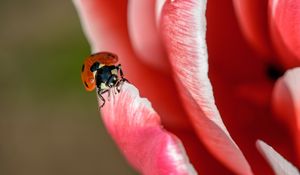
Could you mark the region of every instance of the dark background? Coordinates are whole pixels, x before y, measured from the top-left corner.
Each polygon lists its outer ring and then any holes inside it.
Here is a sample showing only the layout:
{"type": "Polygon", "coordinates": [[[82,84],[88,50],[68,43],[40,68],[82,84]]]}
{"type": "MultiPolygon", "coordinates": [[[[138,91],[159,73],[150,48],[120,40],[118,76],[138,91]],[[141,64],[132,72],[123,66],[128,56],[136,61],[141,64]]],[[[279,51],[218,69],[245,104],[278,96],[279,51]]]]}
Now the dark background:
{"type": "Polygon", "coordinates": [[[120,174],[125,175],[136,174],[126,163],[103,126],[97,110],[96,96],[94,92],[89,93],[84,90],[80,77],[80,68],[85,57],[90,53],[88,44],[83,34],[76,11],[71,1],[51,0],[28,0],[24,1],[10,0],[0,0],[0,96],[0,175],[7,175],[79,175],[120,174]]]}

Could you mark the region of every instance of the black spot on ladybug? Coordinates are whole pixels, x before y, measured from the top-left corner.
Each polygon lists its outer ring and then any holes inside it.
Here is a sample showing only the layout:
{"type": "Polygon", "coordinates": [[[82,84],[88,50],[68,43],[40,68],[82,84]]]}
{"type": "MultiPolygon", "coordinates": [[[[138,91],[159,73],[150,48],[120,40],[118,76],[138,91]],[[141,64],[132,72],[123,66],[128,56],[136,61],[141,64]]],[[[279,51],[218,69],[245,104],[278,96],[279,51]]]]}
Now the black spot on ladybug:
{"type": "Polygon", "coordinates": [[[99,62],[95,62],[90,68],[91,73],[92,72],[97,71],[97,70],[99,67],[100,63],[99,62]]]}
{"type": "Polygon", "coordinates": [[[84,72],[85,64],[83,64],[82,67],[81,71],[84,72]]]}
{"type": "Polygon", "coordinates": [[[86,87],[89,87],[87,83],[85,81],[84,83],[86,87]]]}

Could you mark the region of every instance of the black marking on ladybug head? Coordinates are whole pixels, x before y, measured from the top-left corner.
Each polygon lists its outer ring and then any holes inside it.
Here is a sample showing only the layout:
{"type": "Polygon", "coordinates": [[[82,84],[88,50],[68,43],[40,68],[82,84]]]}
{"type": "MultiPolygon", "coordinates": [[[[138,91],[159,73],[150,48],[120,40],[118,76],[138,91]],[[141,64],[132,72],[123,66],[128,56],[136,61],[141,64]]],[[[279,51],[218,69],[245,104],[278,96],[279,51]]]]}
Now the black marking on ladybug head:
{"type": "Polygon", "coordinates": [[[95,62],[90,68],[90,71],[93,72],[98,70],[99,68],[100,63],[99,62],[95,62]]]}
{"type": "Polygon", "coordinates": [[[83,64],[82,67],[81,71],[84,72],[85,64],[83,64]]]}
{"type": "Polygon", "coordinates": [[[84,83],[86,87],[89,87],[87,83],[86,84],[86,80],[84,83]]]}

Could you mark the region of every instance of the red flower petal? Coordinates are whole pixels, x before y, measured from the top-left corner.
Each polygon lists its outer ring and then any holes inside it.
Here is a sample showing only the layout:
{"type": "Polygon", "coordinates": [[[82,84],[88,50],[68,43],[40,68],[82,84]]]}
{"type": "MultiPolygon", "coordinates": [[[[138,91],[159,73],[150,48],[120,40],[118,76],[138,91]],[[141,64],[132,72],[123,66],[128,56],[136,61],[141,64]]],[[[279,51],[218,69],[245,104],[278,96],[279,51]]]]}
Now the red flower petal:
{"type": "MultiPolygon", "coordinates": [[[[297,156],[299,163],[300,161],[300,137],[299,139],[300,131],[300,68],[295,68],[286,72],[284,76],[277,81],[273,92],[273,110],[277,115],[280,119],[280,120],[284,122],[290,130],[290,134],[294,136],[294,140],[296,144],[296,148],[298,149],[298,158],[297,156]]],[[[290,149],[294,149],[292,145],[290,145],[290,149]]]]}
{"type": "Polygon", "coordinates": [[[153,109],[149,101],[143,98],[140,98],[137,89],[132,85],[125,83],[122,88],[121,93],[117,94],[106,103],[102,110],[104,122],[109,132],[120,148],[121,151],[132,165],[143,174],[148,175],[156,175],[171,174],[178,175],[197,174],[187,158],[185,151],[179,139],[162,128],[158,114],[153,109]]]}
{"type": "Polygon", "coordinates": [[[274,80],[270,77],[269,70],[272,66],[263,62],[261,58],[250,50],[248,45],[246,45],[236,20],[233,7],[229,0],[223,1],[208,1],[207,18],[207,39],[209,58],[209,77],[212,82],[215,100],[223,120],[227,127],[231,135],[242,151],[251,166],[252,170],[255,174],[272,174],[270,169],[255,147],[255,143],[257,139],[262,138],[270,143],[283,155],[292,161],[295,151],[287,147],[287,145],[293,145],[292,137],[288,136],[287,128],[283,126],[281,122],[277,120],[270,110],[270,105],[274,80]]]}
{"type": "Polygon", "coordinates": [[[271,47],[269,35],[269,30],[267,13],[268,5],[268,0],[233,0],[233,2],[239,23],[244,34],[249,41],[260,54],[266,57],[270,58],[272,55],[271,51],[271,47]]]}
{"type": "Polygon", "coordinates": [[[158,29],[156,25],[155,10],[155,5],[156,5],[154,0],[147,1],[135,0],[131,0],[128,5],[128,23],[130,38],[132,42],[134,50],[135,50],[141,60],[142,60],[146,63],[157,68],[166,73],[169,73],[169,65],[159,34],[158,29]]]}
{"type": "Polygon", "coordinates": [[[257,148],[268,162],[276,175],[299,175],[299,172],[296,167],[295,167],[290,163],[286,160],[271,147],[262,141],[258,140],[256,143],[257,148]]]}
{"type": "Polygon", "coordinates": [[[231,138],[223,123],[218,111],[214,103],[214,98],[212,92],[212,88],[207,73],[208,73],[207,52],[205,40],[206,32],[206,24],[205,15],[206,3],[203,1],[190,0],[186,1],[167,1],[162,12],[161,25],[165,44],[175,76],[181,94],[186,108],[192,120],[198,135],[210,151],[221,161],[234,172],[238,174],[252,174],[250,167],[242,153],[231,138]]]}
{"type": "Polygon", "coordinates": [[[292,67],[300,65],[300,30],[300,4],[298,0],[270,0],[269,7],[270,26],[272,34],[272,38],[278,51],[278,52],[281,57],[281,62],[285,64],[286,67],[292,67]]]}

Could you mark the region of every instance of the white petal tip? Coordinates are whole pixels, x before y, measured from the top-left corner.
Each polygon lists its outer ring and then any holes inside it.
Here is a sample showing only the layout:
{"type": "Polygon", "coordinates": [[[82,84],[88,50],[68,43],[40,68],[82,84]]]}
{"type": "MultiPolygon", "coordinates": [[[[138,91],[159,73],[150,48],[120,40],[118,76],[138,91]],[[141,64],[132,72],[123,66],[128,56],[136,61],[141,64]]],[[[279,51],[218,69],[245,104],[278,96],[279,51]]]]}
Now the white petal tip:
{"type": "Polygon", "coordinates": [[[257,140],[256,142],[256,146],[259,151],[263,156],[269,164],[273,170],[276,175],[298,175],[300,174],[297,168],[294,166],[284,158],[271,147],[264,142],[260,140],[257,140]]]}

